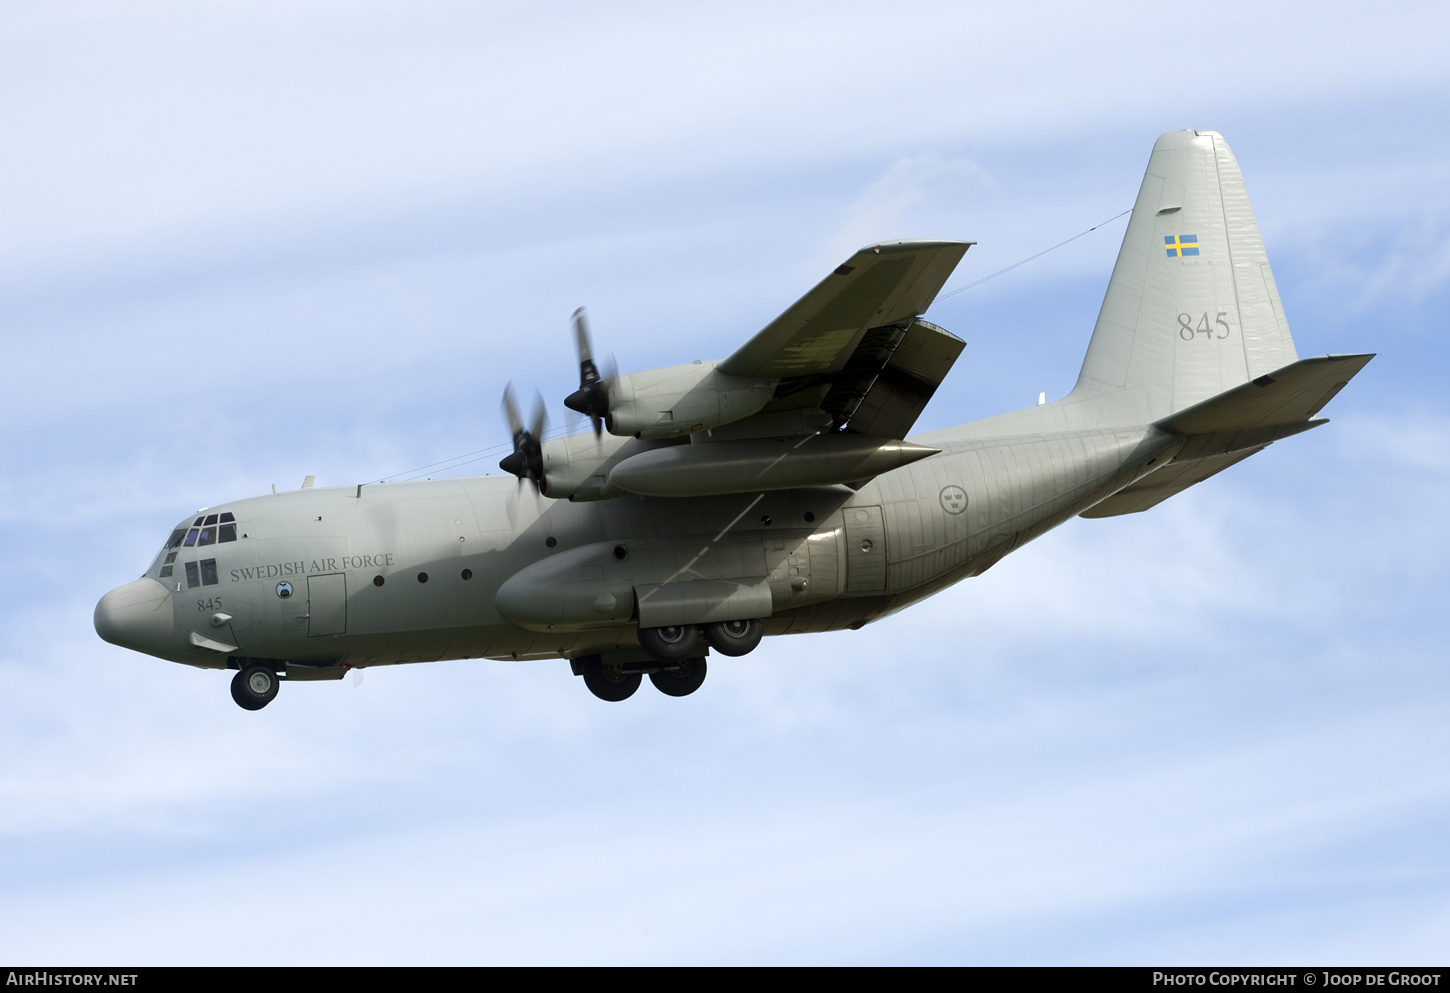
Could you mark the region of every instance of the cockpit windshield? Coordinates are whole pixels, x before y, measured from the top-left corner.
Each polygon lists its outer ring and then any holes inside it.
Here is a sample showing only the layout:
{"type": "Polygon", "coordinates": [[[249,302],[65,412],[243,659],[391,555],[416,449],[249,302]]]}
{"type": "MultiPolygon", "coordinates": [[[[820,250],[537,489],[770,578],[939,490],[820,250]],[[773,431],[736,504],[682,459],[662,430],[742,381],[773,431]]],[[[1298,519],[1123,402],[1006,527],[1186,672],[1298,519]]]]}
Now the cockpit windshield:
{"type": "MultiPolygon", "coordinates": [[[[198,516],[189,527],[176,528],[167,540],[163,549],[163,557],[158,574],[158,579],[172,578],[178,550],[237,541],[237,523],[231,511],[198,516]]],[[[187,572],[188,576],[195,576],[197,572],[196,563],[190,563],[187,572]]],[[[211,576],[215,576],[215,560],[209,560],[211,576]]]]}

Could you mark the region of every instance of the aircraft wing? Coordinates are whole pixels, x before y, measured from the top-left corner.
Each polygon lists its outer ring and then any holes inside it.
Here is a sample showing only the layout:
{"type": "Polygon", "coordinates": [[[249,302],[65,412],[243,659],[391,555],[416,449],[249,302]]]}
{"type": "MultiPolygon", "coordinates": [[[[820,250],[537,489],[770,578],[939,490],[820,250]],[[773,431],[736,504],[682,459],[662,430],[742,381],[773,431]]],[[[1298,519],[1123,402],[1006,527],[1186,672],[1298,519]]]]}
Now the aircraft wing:
{"type": "MultiPolygon", "coordinates": [[[[726,360],[712,367],[699,363],[614,377],[608,393],[607,425],[611,435],[643,441],[645,450],[617,447],[593,460],[566,457],[557,441],[541,452],[549,495],[598,500],[623,491],[650,496],[691,496],[840,484],[858,485],[878,474],[938,453],[936,449],[906,442],[904,438],[964,347],[962,340],[920,318],[972,242],[913,241],[886,243],[862,249],[726,360]]],[[[582,363],[580,405],[589,401],[582,363]]]]}
{"type": "Polygon", "coordinates": [[[907,322],[925,312],[972,242],[917,241],[888,242],[861,249],[775,320],[719,365],[720,371],[731,375],[780,379],[841,372],[869,330],[907,322]]]}

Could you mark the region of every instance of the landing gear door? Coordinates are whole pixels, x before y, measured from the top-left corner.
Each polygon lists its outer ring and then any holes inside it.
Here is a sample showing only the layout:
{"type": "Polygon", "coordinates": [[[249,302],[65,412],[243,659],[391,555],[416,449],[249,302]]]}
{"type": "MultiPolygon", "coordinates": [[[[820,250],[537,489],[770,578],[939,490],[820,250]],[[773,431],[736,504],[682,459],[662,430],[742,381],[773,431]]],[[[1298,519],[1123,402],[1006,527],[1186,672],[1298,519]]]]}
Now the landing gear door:
{"type": "Polygon", "coordinates": [[[886,585],[886,542],[882,506],[846,506],[843,511],[846,540],[847,574],[846,593],[864,593],[885,591],[886,585]]]}
{"type": "Polygon", "coordinates": [[[308,577],[309,618],[308,637],[314,637],[344,634],[346,629],[346,585],[345,574],[334,574],[308,577]]]}

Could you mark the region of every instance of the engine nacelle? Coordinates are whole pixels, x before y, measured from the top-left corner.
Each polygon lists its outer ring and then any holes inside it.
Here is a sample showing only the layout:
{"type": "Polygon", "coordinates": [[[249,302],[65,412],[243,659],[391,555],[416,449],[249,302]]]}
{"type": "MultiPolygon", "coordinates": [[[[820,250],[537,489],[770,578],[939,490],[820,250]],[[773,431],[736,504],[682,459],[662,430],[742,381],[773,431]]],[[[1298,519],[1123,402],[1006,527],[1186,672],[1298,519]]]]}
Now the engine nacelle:
{"type": "Polygon", "coordinates": [[[606,420],[606,429],[616,436],[646,438],[678,438],[745,418],[761,410],[772,398],[777,381],[770,379],[734,376],[718,372],[716,362],[698,362],[616,376],[609,382],[609,410],[606,420]]]}
{"type": "Polygon", "coordinates": [[[621,461],[659,447],[670,447],[680,443],[672,440],[655,440],[617,437],[607,434],[597,437],[588,431],[546,441],[541,445],[541,462],[543,470],[540,491],[545,497],[575,501],[601,500],[622,495],[625,491],[609,483],[609,471],[621,461]]]}

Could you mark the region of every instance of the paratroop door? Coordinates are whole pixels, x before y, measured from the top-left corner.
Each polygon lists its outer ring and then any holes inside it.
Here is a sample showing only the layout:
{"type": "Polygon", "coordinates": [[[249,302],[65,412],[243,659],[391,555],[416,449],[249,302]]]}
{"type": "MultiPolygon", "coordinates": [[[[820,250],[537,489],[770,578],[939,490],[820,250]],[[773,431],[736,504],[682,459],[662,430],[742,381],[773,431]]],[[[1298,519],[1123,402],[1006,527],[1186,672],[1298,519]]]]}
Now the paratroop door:
{"type": "Polygon", "coordinates": [[[849,506],[843,509],[847,550],[847,593],[858,593],[884,591],[886,587],[886,540],[882,508],[878,506],[849,506]]]}

